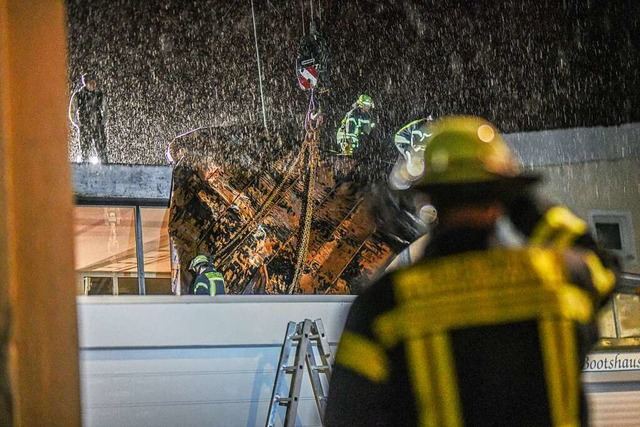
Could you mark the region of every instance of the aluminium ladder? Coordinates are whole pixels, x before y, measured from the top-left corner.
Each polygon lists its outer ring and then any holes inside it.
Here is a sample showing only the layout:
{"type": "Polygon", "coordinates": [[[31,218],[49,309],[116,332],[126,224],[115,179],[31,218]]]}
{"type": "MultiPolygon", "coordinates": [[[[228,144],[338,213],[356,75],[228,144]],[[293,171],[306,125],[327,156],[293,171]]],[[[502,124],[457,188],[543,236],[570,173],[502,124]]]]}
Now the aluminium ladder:
{"type": "Polygon", "coordinates": [[[274,427],[279,405],[287,407],[284,422],[284,427],[293,427],[295,423],[299,400],[300,391],[304,374],[304,364],[307,367],[320,419],[323,422],[332,364],[332,355],[321,319],[313,321],[305,319],[302,323],[288,322],[286,333],[277,367],[275,379],[266,423],[266,427],[274,427]],[[284,377],[286,373],[292,375],[288,389],[284,385],[284,377]],[[295,354],[293,364],[289,365],[290,354],[295,347],[295,354]],[[323,386],[320,374],[325,374],[327,387],[323,386]],[[314,351],[314,342],[319,354],[318,359],[314,351]]]}

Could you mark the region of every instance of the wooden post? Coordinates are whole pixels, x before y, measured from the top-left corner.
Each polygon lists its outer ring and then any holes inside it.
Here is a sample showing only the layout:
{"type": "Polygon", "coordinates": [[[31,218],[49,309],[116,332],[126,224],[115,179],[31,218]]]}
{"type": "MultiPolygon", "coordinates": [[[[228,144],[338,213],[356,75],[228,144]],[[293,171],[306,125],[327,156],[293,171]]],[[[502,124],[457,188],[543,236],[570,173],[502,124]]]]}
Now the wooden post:
{"type": "Polygon", "coordinates": [[[78,348],[74,280],[73,201],[70,166],[67,153],[68,127],[66,116],[68,99],[66,49],[66,15],[63,0],[0,0],[0,174],[0,298],[4,307],[9,293],[11,312],[11,370],[14,424],[18,426],[80,426],[80,402],[78,364],[78,348]]]}

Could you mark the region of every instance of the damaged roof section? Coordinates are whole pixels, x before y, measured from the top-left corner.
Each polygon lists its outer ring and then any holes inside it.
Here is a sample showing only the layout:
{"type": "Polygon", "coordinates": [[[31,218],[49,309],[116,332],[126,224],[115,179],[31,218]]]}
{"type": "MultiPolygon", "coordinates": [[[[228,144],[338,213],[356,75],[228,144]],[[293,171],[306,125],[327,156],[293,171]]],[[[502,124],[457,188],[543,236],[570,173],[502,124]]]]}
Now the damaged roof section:
{"type": "Polygon", "coordinates": [[[212,255],[216,268],[224,274],[230,294],[346,294],[355,293],[382,272],[397,252],[407,245],[405,241],[381,229],[375,215],[375,199],[371,184],[359,181],[352,172],[357,169],[356,160],[340,158],[313,150],[308,140],[301,144],[279,134],[231,132],[227,129],[205,128],[176,138],[172,143],[172,156],[177,163],[174,169],[170,212],[169,231],[180,262],[182,287],[191,280],[187,267],[190,259],[198,254],[212,255]],[[306,209],[313,209],[309,221],[305,219],[306,209]],[[247,151],[251,146],[256,152],[247,151]]]}

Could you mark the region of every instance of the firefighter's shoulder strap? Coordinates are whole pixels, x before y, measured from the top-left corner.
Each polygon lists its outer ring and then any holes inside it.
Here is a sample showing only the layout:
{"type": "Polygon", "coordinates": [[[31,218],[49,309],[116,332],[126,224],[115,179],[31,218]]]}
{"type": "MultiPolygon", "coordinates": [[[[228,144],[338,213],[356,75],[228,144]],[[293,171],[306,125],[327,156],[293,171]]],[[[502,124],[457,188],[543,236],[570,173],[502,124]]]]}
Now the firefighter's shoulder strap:
{"type": "Polygon", "coordinates": [[[278,406],[286,406],[286,412],[283,425],[287,427],[294,426],[296,418],[305,364],[308,371],[321,423],[323,422],[328,392],[328,385],[331,373],[332,359],[331,351],[321,319],[313,321],[306,319],[301,323],[289,322],[287,328],[278,364],[266,423],[267,427],[274,427],[278,412],[278,406]],[[285,384],[285,374],[291,374],[288,387],[285,384]],[[289,359],[294,349],[295,353],[291,365],[289,359]],[[325,374],[325,381],[322,381],[321,374],[325,374]]]}

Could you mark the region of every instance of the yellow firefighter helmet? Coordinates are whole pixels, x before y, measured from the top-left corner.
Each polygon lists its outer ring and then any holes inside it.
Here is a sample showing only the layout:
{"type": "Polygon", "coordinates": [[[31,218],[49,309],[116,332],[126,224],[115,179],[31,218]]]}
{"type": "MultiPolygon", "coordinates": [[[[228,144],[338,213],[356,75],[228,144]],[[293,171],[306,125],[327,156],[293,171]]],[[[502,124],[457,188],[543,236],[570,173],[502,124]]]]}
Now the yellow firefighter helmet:
{"type": "Polygon", "coordinates": [[[424,152],[425,164],[425,173],[416,183],[413,187],[425,189],[485,183],[509,181],[514,183],[527,184],[535,182],[540,178],[523,172],[511,150],[497,129],[490,123],[482,118],[471,116],[447,116],[432,122],[430,129],[431,133],[424,152]]]}

